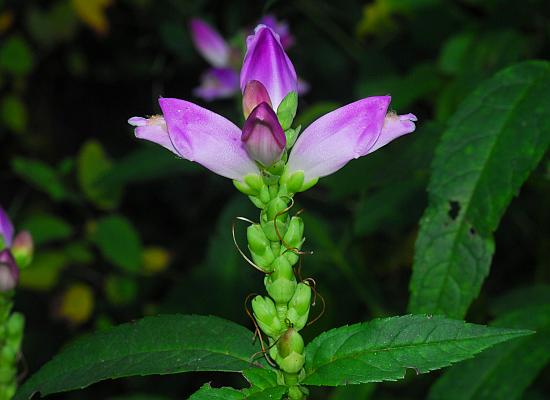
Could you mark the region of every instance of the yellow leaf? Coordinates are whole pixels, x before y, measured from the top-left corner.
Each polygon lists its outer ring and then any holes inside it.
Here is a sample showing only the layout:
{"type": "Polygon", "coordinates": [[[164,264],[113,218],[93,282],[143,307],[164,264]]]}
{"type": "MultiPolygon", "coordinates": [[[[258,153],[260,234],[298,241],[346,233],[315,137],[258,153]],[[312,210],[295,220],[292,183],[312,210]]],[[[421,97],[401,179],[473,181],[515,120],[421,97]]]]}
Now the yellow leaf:
{"type": "Polygon", "coordinates": [[[109,25],[106,15],[106,10],[113,2],[113,0],[72,0],[72,4],[77,14],[82,21],[97,33],[102,35],[108,33],[109,25]]]}

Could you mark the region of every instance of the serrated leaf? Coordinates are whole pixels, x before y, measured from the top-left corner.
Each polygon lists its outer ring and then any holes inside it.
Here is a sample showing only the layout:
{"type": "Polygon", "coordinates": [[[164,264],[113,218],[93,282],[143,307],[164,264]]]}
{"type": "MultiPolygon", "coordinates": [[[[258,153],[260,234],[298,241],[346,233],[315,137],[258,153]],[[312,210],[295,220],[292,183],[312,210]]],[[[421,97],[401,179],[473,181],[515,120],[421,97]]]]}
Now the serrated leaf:
{"type": "Polygon", "coordinates": [[[148,317],[134,323],[130,323],[89,335],[68,346],[23,384],[16,395],[15,400],[29,399],[34,393],[39,392],[44,395],[86,387],[93,383],[108,379],[156,374],[170,374],[191,371],[226,371],[239,372],[252,366],[251,358],[260,348],[252,342],[252,332],[232,322],[211,316],[183,315],[165,315],[154,317],[148,317]]]}
{"type": "Polygon", "coordinates": [[[534,335],[498,345],[482,354],[474,360],[469,360],[445,372],[432,387],[428,399],[433,400],[443,399],[448,400],[492,400],[502,399],[513,400],[522,398],[522,393],[536,377],[540,371],[550,360],[550,303],[542,305],[534,305],[507,313],[495,321],[493,325],[498,326],[506,326],[527,328],[537,330],[534,335]]]}
{"type": "Polygon", "coordinates": [[[550,63],[533,61],[516,65],[502,71],[484,83],[465,100],[451,121],[436,151],[429,188],[429,205],[421,221],[410,288],[411,292],[409,311],[416,313],[446,314],[451,317],[462,318],[477,295],[488,272],[494,250],[493,234],[506,208],[530,173],[539,162],[550,143],[550,122],[546,116],[550,107],[550,97],[545,95],[550,89],[550,63]]]}
{"type": "Polygon", "coordinates": [[[241,400],[245,398],[245,395],[240,391],[236,389],[226,387],[218,388],[213,388],[208,383],[204,385],[187,400],[241,400]]]}
{"type": "Polygon", "coordinates": [[[270,387],[273,387],[277,385],[277,375],[275,371],[271,369],[265,368],[254,368],[243,371],[244,376],[251,386],[254,386],[262,389],[270,387]]]}
{"type": "Polygon", "coordinates": [[[142,261],[142,245],[138,234],[128,219],[121,216],[114,215],[102,218],[98,221],[93,235],[93,239],[106,259],[122,269],[132,272],[136,272],[140,269],[142,261]]]}
{"type": "Polygon", "coordinates": [[[407,315],[399,317],[386,318],[334,329],[320,335],[306,347],[306,377],[302,384],[311,385],[326,385],[333,386],[402,379],[408,369],[423,373],[445,367],[468,358],[495,344],[532,333],[524,330],[501,329],[471,324],[438,316],[407,315]]]}

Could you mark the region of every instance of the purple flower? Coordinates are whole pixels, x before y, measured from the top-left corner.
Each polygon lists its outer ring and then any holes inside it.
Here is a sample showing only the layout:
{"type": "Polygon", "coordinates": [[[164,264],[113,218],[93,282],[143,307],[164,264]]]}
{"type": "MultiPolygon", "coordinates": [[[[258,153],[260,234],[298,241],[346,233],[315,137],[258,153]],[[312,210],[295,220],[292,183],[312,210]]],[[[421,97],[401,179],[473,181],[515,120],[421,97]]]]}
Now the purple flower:
{"type": "Polygon", "coordinates": [[[215,67],[227,67],[230,59],[231,48],[219,33],[203,20],[195,18],[190,21],[190,29],[195,47],[208,62],[215,67]]]}
{"type": "Polygon", "coordinates": [[[177,154],[178,154],[177,150],[175,149],[169,136],[165,120],[163,116],[155,115],[149,118],[133,117],[128,120],[129,124],[136,127],[134,133],[137,138],[148,140],[158,144],[177,154]]]}
{"type": "Polygon", "coordinates": [[[11,253],[8,249],[0,251],[0,293],[9,291],[15,288],[17,284],[19,277],[19,271],[17,267],[16,263],[11,253]]]}
{"type": "Polygon", "coordinates": [[[297,171],[303,171],[305,182],[332,174],[341,168],[349,161],[368,154],[378,149],[397,137],[414,131],[416,118],[413,114],[399,116],[393,113],[386,114],[391,100],[390,96],[379,96],[366,98],[344,106],[319,118],[303,131],[297,140],[288,159],[287,172],[291,174],[297,171]]]}
{"type": "Polygon", "coordinates": [[[269,167],[280,159],[286,145],[286,138],[283,130],[271,106],[265,102],[262,102],[251,112],[244,124],[241,140],[245,143],[245,147],[250,157],[259,162],[265,167],[269,167]]]}
{"type": "Polygon", "coordinates": [[[284,49],[290,48],[294,43],[294,36],[291,35],[290,30],[288,24],[284,21],[278,21],[275,16],[271,14],[266,14],[268,15],[263,16],[259,23],[265,25],[273,30],[280,38],[281,43],[284,49]]]}
{"type": "MultiPolygon", "coordinates": [[[[161,98],[159,101],[164,117],[156,116],[148,119],[135,117],[128,122],[136,127],[136,136],[159,144],[186,159],[197,162],[219,175],[240,181],[250,174],[260,174],[260,169],[268,167],[278,161],[285,152],[287,139],[275,112],[284,96],[298,88],[294,68],[284,51],[277,35],[265,25],[260,25],[247,40],[247,50],[240,78],[240,85],[243,92],[243,109],[246,119],[242,132],[236,125],[219,115],[190,102],[171,98],[161,98]]],[[[391,96],[378,96],[359,100],[325,115],[313,122],[298,138],[290,153],[283,175],[290,177],[293,173],[303,174],[303,185],[297,183],[301,179],[294,179],[293,191],[303,190],[320,178],[338,170],[351,160],[371,153],[398,137],[414,131],[416,118],[413,114],[399,115],[388,111],[391,96]]],[[[294,113],[285,109],[278,118],[284,118],[285,126],[291,126],[294,113]]],[[[295,139],[295,130],[288,129],[289,144],[295,139]]]]}
{"type": "Polygon", "coordinates": [[[276,110],[281,102],[287,94],[298,89],[297,78],[294,67],[285,52],[282,46],[278,35],[265,25],[260,25],[255,28],[255,33],[247,38],[247,48],[240,76],[240,83],[241,91],[244,91],[248,82],[255,80],[260,81],[267,90],[274,109],[276,110]]]}
{"type": "Polygon", "coordinates": [[[193,94],[198,97],[206,101],[211,101],[216,99],[233,97],[239,89],[239,80],[238,73],[234,70],[230,68],[211,68],[204,73],[201,78],[201,85],[193,90],[193,94]]]}
{"type": "MultiPolygon", "coordinates": [[[[10,248],[12,244],[14,232],[13,226],[7,214],[0,205],[0,236],[2,237],[3,241],[5,247],[10,248]]],[[[2,250],[1,246],[0,250],[2,250]]]]}

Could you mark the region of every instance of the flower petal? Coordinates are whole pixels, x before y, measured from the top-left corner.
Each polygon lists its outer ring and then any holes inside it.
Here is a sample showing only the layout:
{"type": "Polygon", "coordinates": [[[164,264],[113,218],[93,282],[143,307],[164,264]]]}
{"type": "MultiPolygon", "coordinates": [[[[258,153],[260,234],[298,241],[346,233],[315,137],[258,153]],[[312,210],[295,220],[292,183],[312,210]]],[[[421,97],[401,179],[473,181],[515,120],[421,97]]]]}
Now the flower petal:
{"type": "Polygon", "coordinates": [[[7,248],[10,248],[13,240],[14,230],[12,223],[4,209],[0,205],[0,234],[3,238],[4,244],[7,248]]]}
{"type": "Polygon", "coordinates": [[[251,112],[244,124],[241,139],[245,143],[245,147],[250,157],[259,162],[264,166],[268,167],[272,165],[280,159],[286,145],[286,137],[274,111],[268,103],[262,102],[251,112]]]}
{"type": "Polygon", "coordinates": [[[241,140],[241,130],[227,119],[213,112],[187,101],[173,98],[161,98],[159,102],[165,118],[172,143],[177,151],[182,157],[200,164],[218,174],[231,179],[240,180],[249,173],[259,174],[259,169],[255,162],[249,157],[241,140]]]}
{"type": "Polygon", "coordinates": [[[179,154],[172,144],[171,140],[168,134],[167,126],[163,117],[157,115],[149,118],[133,117],[128,120],[128,123],[136,127],[134,131],[136,138],[147,140],[158,144],[178,155],[179,154]]]}
{"type": "Polygon", "coordinates": [[[237,72],[230,68],[211,68],[204,73],[201,77],[201,85],[193,90],[193,94],[198,97],[206,101],[212,101],[218,99],[228,98],[233,96],[239,89],[239,78],[237,72]]]}
{"type": "Polygon", "coordinates": [[[281,21],[277,20],[275,16],[271,14],[266,14],[268,15],[263,16],[259,22],[259,24],[263,24],[272,29],[275,33],[279,35],[280,41],[284,49],[288,49],[290,47],[294,44],[294,38],[290,31],[287,21],[281,21]]]}
{"type": "Polygon", "coordinates": [[[220,34],[208,24],[204,21],[195,17],[189,23],[191,35],[194,43],[197,49],[204,58],[211,64],[216,67],[222,67],[227,66],[230,56],[230,47],[220,34]]]}
{"type": "Polygon", "coordinates": [[[301,170],[304,172],[306,182],[316,178],[326,176],[333,173],[341,168],[352,159],[363,156],[381,147],[402,134],[413,132],[415,117],[411,114],[399,117],[391,113],[386,119],[386,114],[390,101],[390,96],[378,96],[363,99],[347,105],[323,116],[311,124],[298,138],[288,160],[287,169],[290,173],[301,170]]]}
{"type": "Polygon", "coordinates": [[[286,54],[280,42],[279,36],[268,27],[264,25],[258,25],[255,30],[255,33],[247,38],[247,50],[245,55],[240,77],[240,87],[243,92],[248,82],[252,80],[256,80],[262,83],[268,91],[274,110],[277,110],[279,105],[286,95],[292,91],[297,91],[298,86],[296,72],[290,60],[286,54]]]}

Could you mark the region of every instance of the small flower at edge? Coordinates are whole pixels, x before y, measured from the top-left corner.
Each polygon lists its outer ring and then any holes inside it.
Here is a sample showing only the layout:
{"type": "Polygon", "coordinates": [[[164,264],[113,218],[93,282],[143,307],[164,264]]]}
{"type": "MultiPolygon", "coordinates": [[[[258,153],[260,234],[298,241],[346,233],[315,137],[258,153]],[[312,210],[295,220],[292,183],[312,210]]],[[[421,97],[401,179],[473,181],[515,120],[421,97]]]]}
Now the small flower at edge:
{"type": "Polygon", "coordinates": [[[8,249],[3,249],[5,250],[0,251],[0,293],[9,291],[15,288],[18,282],[19,276],[19,270],[13,257],[11,253],[8,249]]]}

